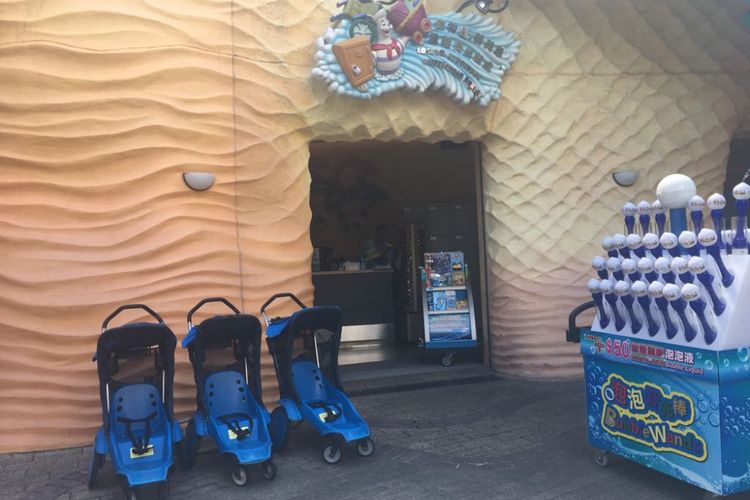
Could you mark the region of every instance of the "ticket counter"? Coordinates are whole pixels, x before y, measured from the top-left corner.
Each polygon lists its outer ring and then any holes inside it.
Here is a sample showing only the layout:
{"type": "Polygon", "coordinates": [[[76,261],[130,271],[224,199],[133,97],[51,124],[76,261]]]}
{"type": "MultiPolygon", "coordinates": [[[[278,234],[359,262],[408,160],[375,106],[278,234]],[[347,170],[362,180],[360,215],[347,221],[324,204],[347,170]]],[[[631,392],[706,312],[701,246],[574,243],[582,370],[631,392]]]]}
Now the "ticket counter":
{"type": "Polygon", "coordinates": [[[343,311],[342,343],[340,357],[341,364],[347,364],[388,359],[393,348],[395,331],[395,271],[391,269],[370,270],[336,271],[323,271],[313,272],[312,278],[315,289],[314,305],[339,305],[343,311]]]}

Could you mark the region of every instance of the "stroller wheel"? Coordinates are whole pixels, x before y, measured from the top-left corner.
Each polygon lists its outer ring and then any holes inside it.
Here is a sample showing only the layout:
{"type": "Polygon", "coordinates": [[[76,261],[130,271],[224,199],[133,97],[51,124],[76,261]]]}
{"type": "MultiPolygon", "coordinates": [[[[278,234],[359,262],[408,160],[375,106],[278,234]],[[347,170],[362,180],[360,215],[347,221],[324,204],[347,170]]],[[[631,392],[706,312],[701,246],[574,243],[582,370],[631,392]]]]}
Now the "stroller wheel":
{"type": "Polygon", "coordinates": [[[357,442],[356,448],[358,453],[361,457],[368,457],[374,454],[375,448],[375,444],[371,438],[363,438],[357,442]]]}
{"type": "Polygon", "coordinates": [[[90,468],[88,481],[87,485],[89,489],[94,489],[96,480],[98,474],[98,470],[103,467],[105,460],[105,455],[97,454],[94,448],[93,452],[92,461],[90,468]]]}
{"type": "Polygon", "coordinates": [[[200,447],[200,437],[197,436],[192,418],[188,423],[182,443],[180,445],[180,453],[179,457],[181,464],[180,464],[183,470],[187,470],[193,466],[195,462],[196,456],[200,447]]]}
{"type": "Polygon", "coordinates": [[[165,500],[168,498],[169,490],[169,486],[168,482],[165,482],[161,484],[160,483],[157,494],[157,498],[160,500],[165,500]]]}
{"type": "Polygon", "coordinates": [[[231,475],[233,483],[238,486],[244,486],[247,482],[248,476],[244,466],[238,464],[233,470],[231,475]]]}
{"type": "Polygon", "coordinates": [[[124,490],[124,498],[127,500],[138,500],[139,496],[135,488],[126,486],[124,490]]]}
{"type": "Polygon", "coordinates": [[[271,416],[271,420],[269,426],[269,432],[271,436],[274,451],[280,452],[284,450],[286,446],[288,438],[288,432],[289,422],[286,411],[283,407],[279,406],[272,411],[271,416]]]}
{"type": "Polygon", "coordinates": [[[262,463],[262,470],[263,478],[268,481],[275,479],[277,472],[277,467],[275,463],[270,459],[262,463]]]}
{"type": "Polygon", "coordinates": [[[455,360],[455,353],[452,352],[443,356],[441,362],[444,367],[448,367],[452,366],[455,360]]]}
{"type": "Polygon", "coordinates": [[[338,463],[341,459],[342,455],[342,450],[340,445],[338,441],[331,438],[327,438],[322,451],[322,457],[324,461],[328,464],[334,464],[338,463]]]}

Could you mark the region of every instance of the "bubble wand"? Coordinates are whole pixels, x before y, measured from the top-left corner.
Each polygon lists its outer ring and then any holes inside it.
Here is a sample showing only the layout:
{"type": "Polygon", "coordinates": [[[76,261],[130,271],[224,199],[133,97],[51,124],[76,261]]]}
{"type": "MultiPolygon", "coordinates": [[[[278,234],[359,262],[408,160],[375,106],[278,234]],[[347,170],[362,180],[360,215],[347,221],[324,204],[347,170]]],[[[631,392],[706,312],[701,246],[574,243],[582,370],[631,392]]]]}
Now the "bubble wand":
{"type": "Polygon", "coordinates": [[[641,330],[643,325],[635,313],[634,306],[635,299],[630,294],[630,287],[626,281],[618,281],[615,285],[614,289],[616,294],[625,307],[631,328],[632,333],[636,334],[641,330]]]}
{"type": "Polygon", "coordinates": [[[709,345],[717,338],[717,332],[711,325],[707,317],[707,305],[705,301],[700,298],[700,292],[698,287],[693,284],[687,284],[683,286],[681,293],[682,297],[689,305],[695,313],[703,330],[705,343],[709,345]]]}
{"type": "Polygon", "coordinates": [[[688,263],[689,268],[706,290],[713,306],[713,311],[716,317],[721,316],[726,309],[727,306],[725,302],[719,297],[714,285],[715,280],[713,275],[708,270],[704,259],[700,257],[692,257],[688,263]]]}
{"type": "Polygon", "coordinates": [[[592,278],[588,283],[588,289],[597,308],[598,318],[601,328],[606,329],[610,322],[609,317],[605,311],[602,293],[599,286],[601,282],[592,278]]]}
{"type": "Polygon", "coordinates": [[[697,332],[688,319],[686,311],[688,306],[686,301],[682,298],[680,286],[672,284],[666,284],[663,290],[664,297],[668,300],[670,305],[677,313],[682,325],[686,340],[690,342],[697,336],[697,332]]]}
{"type": "Polygon", "coordinates": [[[733,192],[736,202],[737,219],[736,220],[736,233],[732,243],[733,253],[738,253],[746,256],[748,252],[748,242],[746,236],[748,199],[750,199],[750,186],[743,181],[734,187],[733,192]]]}
{"type": "MultiPolygon", "coordinates": [[[[652,207],[650,203],[644,200],[640,202],[637,206],[638,217],[641,228],[641,233],[645,235],[648,231],[649,233],[652,207]]],[[[633,233],[635,231],[629,231],[629,233],[633,233]]]]}
{"type": "Polygon", "coordinates": [[[622,209],[622,213],[624,218],[624,223],[628,234],[633,233],[635,226],[635,216],[637,212],[637,206],[631,202],[628,202],[623,205],[622,209]]]}
{"type": "Polygon", "coordinates": [[[718,238],[716,232],[710,229],[704,228],[698,236],[708,253],[713,259],[715,261],[721,275],[721,283],[726,288],[730,287],[733,283],[735,278],[733,274],[729,271],[724,262],[722,257],[718,238]]]}
{"type": "Polygon", "coordinates": [[[648,295],[648,286],[642,281],[636,281],[631,286],[631,294],[635,297],[644,313],[646,319],[648,332],[649,336],[655,336],[658,332],[660,328],[658,323],[653,318],[651,310],[651,299],[648,295]]]}
{"type": "MultiPolygon", "coordinates": [[[[707,204],[710,209],[710,214],[713,224],[713,228],[716,233],[719,234],[724,230],[724,210],[726,206],[726,200],[724,196],[718,193],[714,193],[707,199],[707,204]]],[[[720,238],[718,242],[719,244],[719,248],[723,250],[725,249],[724,243],[720,238]]],[[[699,235],[700,231],[698,231],[699,235]]]]}
{"type": "Polygon", "coordinates": [[[617,306],[618,298],[613,292],[614,286],[610,280],[601,280],[599,289],[603,294],[604,298],[610,306],[615,322],[615,327],[617,331],[621,331],[624,327],[626,323],[625,320],[620,313],[617,306]]]}
{"type": "Polygon", "coordinates": [[[664,285],[660,281],[655,281],[649,285],[648,292],[650,297],[652,297],[661,315],[664,322],[667,338],[671,339],[675,337],[678,331],[678,329],[672,320],[672,318],[669,312],[669,304],[666,298],[664,297],[663,292],[664,285]]]}

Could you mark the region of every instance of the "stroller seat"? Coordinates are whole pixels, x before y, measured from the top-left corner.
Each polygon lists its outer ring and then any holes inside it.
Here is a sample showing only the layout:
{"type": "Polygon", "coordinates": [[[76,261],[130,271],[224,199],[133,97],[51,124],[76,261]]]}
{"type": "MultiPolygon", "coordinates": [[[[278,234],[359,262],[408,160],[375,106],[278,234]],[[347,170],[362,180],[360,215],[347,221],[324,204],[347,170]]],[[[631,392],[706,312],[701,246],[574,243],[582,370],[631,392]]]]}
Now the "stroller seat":
{"type": "Polygon", "coordinates": [[[259,407],[254,398],[250,397],[250,390],[241,374],[233,369],[211,373],[205,380],[205,391],[208,413],[217,430],[216,436],[226,445],[231,444],[238,452],[247,455],[240,458],[251,460],[255,454],[266,456],[271,448],[270,438],[259,407]]]}
{"type": "Polygon", "coordinates": [[[160,392],[154,385],[147,383],[137,383],[122,386],[115,391],[112,398],[112,407],[110,415],[110,424],[115,444],[113,458],[115,462],[132,470],[138,470],[146,482],[160,481],[164,473],[164,462],[171,452],[168,448],[171,444],[167,438],[166,433],[170,428],[167,422],[163,405],[160,398],[160,392]],[[146,477],[149,473],[153,471],[153,478],[146,477]]]}
{"type": "Polygon", "coordinates": [[[339,434],[349,442],[369,436],[369,429],[364,421],[356,412],[348,399],[337,389],[327,381],[315,363],[305,360],[297,360],[292,365],[292,376],[302,403],[302,410],[312,415],[314,420],[318,421],[326,430],[325,434],[339,434]]]}

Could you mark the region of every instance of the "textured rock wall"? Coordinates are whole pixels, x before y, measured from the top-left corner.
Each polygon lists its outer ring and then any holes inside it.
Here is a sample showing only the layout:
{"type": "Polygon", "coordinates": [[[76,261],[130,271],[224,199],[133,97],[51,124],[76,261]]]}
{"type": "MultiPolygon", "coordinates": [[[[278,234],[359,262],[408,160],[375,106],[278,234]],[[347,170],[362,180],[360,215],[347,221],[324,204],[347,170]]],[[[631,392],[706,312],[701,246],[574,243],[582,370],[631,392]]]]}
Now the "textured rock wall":
{"type": "MultiPolygon", "coordinates": [[[[720,189],[730,138],[749,119],[750,37],[738,22],[746,7],[743,1],[681,0],[514,0],[500,20],[523,41],[520,56],[503,83],[504,100],[486,109],[457,106],[443,96],[394,94],[366,103],[330,95],[309,77],[314,39],[324,31],[335,2],[228,0],[117,1],[27,0],[0,3],[0,246],[3,253],[0,283],[0,451],[66,446],[90,441],[99,417],[95,370],[90,360],[101,319],[120,303],[144,301],[163,314],[178,336],[185,335],[184,312],[203,296],[224,295],[254,313],[269,294],[286,289],[312,299],[310,275],[308,143],[312,140],[483,140],[494,367],[503,372],[536,377],[572,375],[580,370],[575,348],[561,343],[568,310],[584,298],[583,285],[599,237],[620,227],[614,214],[626,199],[653,199],[653,187],[664,174],[677,170],[695,176],[702,193],[720,189]],[[179,174],[190,169],[214,171],[218,182],[209,192],[195,193],[185,189],[179,174]],[[609,173],[621,167],[641,171],[640,183],[626,190],[615,187],[609,173]]],[[[186,416],[194,394],[185,355],[179,352],[177,393],[180,416],[186,416]]],[[[265,361],[266,396],[273,398],[272,371],[265,361]]],[[[442,0],[429,3],[431,11],[449,10],[454,3],[442,0]]]]}

